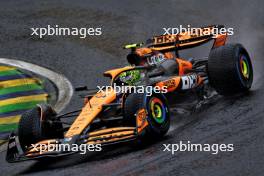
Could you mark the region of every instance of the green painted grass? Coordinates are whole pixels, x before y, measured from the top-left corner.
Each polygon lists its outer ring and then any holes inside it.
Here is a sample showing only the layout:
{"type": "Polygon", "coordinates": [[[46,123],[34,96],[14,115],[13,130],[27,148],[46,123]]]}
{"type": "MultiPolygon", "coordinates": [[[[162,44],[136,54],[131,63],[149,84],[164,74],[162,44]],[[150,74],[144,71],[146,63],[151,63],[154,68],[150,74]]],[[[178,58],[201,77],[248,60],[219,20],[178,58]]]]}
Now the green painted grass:
{"type": "Polygon", "coordinates": [[[45,103],[46,101],[44,100],[42,101],[33,101],[21,103],[12,104],[3,106],[0,107],[0,113],[5,113],[15,111],[21,110],[25,110],[30,109],[36,106],[36,104],[41,103],[45,103]]]}
{"type": "Polygon", "coordinates": [[[26,84],[28,85],[23,85],[11,87],[5,88],[0,89],[0,95],[8,94],[18,92],[20,92],[34,90],[40,90],[44,88],[38,84],[26,84]]]}
{"type": "Polygon", "coordinates": [[[0,125],[0,132],[7,132],[12,131],[16,129],[17,129],[18,125],[17,123],[14,123],[10,124],[4,124],[0,125]]]}
{"type": "Polygon", "coordinates": [[[21,74],[23,73],[19,71],[14,69],[14,70],[0,71],[0,76],[7,76],[21,74]]]}

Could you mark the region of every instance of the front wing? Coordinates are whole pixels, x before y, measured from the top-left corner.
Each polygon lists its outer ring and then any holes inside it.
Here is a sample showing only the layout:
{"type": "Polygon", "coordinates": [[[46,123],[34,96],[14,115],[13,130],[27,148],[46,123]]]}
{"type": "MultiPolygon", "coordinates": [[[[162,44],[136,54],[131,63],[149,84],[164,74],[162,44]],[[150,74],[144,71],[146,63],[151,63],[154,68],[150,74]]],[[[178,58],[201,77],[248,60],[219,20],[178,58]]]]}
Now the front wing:
{"type": "MultiPolygon", "coordinates": [[[[64,139],[54,139],[44,140],[35,144],[45,144],[49,145],[62,144],[70,144],[74,143],[79,144],[101,144],[101,146],[106,146],[115,144],[123,142],[127,142],[136,139],[138,135],[138,128],[132,127],[118,127],[114,128],[110,128],[101,130],[89,133],[88,135],[81,138],[79,136],[71,139],[66,138],[64,139]]],[[[6,160],[11,163],[16,162],[28,160],[38,159],[45,158],[58,157],[73,154],[78,152],[74,151],[55,151],[57,150],[51,151],[43,151],[43,149],[40,149],[41,145],[34,145],[39,147],[38,148],[34,147],[28,147],[24,152],[18,139],[18,136],[12,133],[9,138],[7,149],[6,160]]]]}

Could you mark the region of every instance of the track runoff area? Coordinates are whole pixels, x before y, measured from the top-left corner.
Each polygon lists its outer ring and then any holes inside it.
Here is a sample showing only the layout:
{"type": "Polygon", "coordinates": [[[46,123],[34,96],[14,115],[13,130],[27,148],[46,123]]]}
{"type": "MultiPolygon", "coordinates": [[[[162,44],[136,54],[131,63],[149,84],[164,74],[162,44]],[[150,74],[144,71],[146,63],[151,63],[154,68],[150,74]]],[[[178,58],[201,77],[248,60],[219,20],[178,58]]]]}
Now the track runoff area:
{"type": "Polygon", "coordinates": [[[16,130],[18,126],[18,123],[23,113],[41,103],[47,103],[51,104],[54,108],[56,112],[61,112],[70,101],[73,94],[73,89],[71,84],[69,80],[63,75],[46,68],[30,63],[19,60],[3,58],[0,58],[0,147],[1,145],[0,151],[5,149],[3,144],[7,141],[10,132],[16,130]]]}
{"type": "Polygon", "coordinates": [[[21,71],[15,67],[10,66],[0,65],[0,144],[4,143],[8,137],[10,132],[17,129],[17,126],[22,113],[34,107],[39,103],[46,103],[48,100],[48,93],[44,90],[44,86],[41,80],[21,71]]]}

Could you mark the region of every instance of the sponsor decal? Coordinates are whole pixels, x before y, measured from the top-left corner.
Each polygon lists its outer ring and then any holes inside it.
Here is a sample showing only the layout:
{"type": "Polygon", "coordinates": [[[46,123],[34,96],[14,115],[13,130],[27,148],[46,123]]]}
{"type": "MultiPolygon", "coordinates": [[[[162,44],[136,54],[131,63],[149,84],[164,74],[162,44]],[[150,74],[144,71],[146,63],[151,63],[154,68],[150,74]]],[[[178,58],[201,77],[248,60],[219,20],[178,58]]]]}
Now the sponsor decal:
{"type": "Polygon", "coordinates": [[[195,87],[196,86],[197,86],[198,79],[197,75],[187,75],[189,76],[185,76],[181,77],[182,85],[182,90],[190,89],[195,87]]]}

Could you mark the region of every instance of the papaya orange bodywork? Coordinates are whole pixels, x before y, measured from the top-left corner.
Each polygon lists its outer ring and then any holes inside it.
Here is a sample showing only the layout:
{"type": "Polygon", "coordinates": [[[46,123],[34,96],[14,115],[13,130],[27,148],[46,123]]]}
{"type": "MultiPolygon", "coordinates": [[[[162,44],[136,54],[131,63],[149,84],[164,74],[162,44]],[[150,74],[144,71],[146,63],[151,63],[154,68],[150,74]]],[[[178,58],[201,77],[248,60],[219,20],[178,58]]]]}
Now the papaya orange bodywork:
{"type": "Polygon", "coordinates": [[[120,73],[124,71],[130,70],[134,68],[133,66],[126,66],[126,67],[115,69],[109,70],[105,72],[104,73],[105,76],[109,76],[113,79],[112,80],[120,73]]]}
{"type": "Polygon", "coordinates": [[[186,74],[187,71],[192,69],[192,63],[188,61],[178,58],[176,59],[179,65],[179,75],[183,75],[186,74]]]}
{"type": "Polygon", "coordinates": [[[65,137],[72,137],[72,136],[81,134],[81,133],[97,116],[102,110],[104,104],[108,104],[115,100],[116,96],[115,91],[112,89],[107,91],[102,92],[102,91],[99,92],[94,96],[90,99],[90,103],[88,103],[83,107],[81,112],[65,135],[65,137]]]}
{"type": "Polygon", "coordinates": [[[215,48],[225,45],[226,40],[227,38],[227,34],[223,34],[221,35],[217,35],[213,45],[213,48],[215,48]]]}
{"type": "Polygon", "coordinates": [[[181,79],[180,76],[178,76],[171,78],[171,79],[160,82],[155,85],[158,86],[161,90],[161,88],[166,87],[167,91],[170,92],[174,91],[179,85],[181,79]]]}
{"type": "Polygon", "coordinates": [[[147,117],[147,113],[146,109],[142,108],[144,109],[140,109],[137,113],[136,119],[138,131],[139,134],[148,124],[147,117]]]}
{"type": "Polygon", "coordinates": [[[152,49],[148,48],[138,48],[136,51],[136,52],[139,56],[143,56],[147,54],[149,54],[153,52],[152,49]]]}
{"type": "Polygon", "coordinates": [[[117,141],[125,139],[128,139],[136,136],[135,131],[135,127],[117,127],[115,128],[110,128],[97,131],[89,133],[89,137],[87,140],[87,144],[96,144],[101,143],[99,144],[105,143],[117,141]]]}

